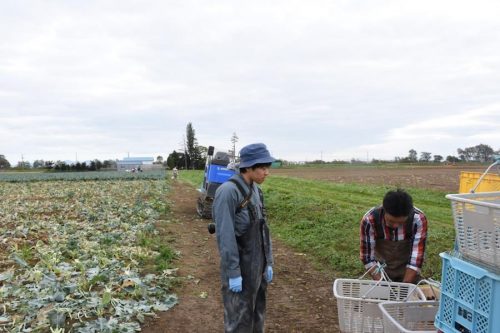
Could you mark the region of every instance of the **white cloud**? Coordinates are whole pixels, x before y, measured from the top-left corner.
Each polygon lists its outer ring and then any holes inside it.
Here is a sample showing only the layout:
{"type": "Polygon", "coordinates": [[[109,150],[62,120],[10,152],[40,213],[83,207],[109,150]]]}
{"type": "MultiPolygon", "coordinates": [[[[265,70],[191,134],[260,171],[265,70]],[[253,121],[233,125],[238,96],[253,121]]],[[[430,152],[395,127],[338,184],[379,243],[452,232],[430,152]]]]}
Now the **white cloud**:
{"type": "Polygon", "coordinates": [[[417,149],[417,151],[430,151],[434,149],[434,154],[456,155],[456,149],[474,146],[480,143],[489,143],[495,149],[499,149],[498,144],[500,141],[500,103],[447,116],[438,116],[422,121],[417,120],[407,125],[398,128],[394,128],[389,131],[380,143],[362,145],[359,150],[370,151],[381,158],[391,158],[395,156],[407,156],[410,149],[417,149]]]}
{"type": "Polygon", "coordinates": [[[178,148],[188,122],[193,122],[200,144],[227,147],[233,131],[240,136],[240,145],[256,141],[265,141],[276,156],[288,159],[324,159],[405,155],[410,148],[445,154],[467,144],[498,144],[496,106],[499,102],[500,46],[496,42],[500,27],[496,14],[500,5],[494,1],[421,1],[417,2],[385,1],[376,2],[354,1],[217,1],[109,1],[75,2],[46,1],[4,2],[0,3],[0,131],[13,140],[0,142],[0,153],[14,160],[22,153],[40,158],[69,159],[77,151],[86,159],[120,156],[129,150],[141,154],[166,154],[178,148]],[[469,110],[483,110],[482,117],[469,110]]]}

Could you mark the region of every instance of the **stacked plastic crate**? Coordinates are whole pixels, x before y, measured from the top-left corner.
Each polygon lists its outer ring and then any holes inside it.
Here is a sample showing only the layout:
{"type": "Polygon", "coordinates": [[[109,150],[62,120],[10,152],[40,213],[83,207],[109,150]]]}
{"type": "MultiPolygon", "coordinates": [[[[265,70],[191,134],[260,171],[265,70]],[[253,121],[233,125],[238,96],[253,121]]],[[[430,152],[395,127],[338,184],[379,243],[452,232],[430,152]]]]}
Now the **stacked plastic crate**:
{"type": "Polygon", "coordinates": [[[445,253],[440,254],[443,262],[441,288],[441,295],[439,308],[435,321],[435,326],[445,333],[500,333],[500,192],[486,192],[484,193],[450,194],[446,196],[451,202],[456,233],[456,248],[451,254],[445,253]]]}

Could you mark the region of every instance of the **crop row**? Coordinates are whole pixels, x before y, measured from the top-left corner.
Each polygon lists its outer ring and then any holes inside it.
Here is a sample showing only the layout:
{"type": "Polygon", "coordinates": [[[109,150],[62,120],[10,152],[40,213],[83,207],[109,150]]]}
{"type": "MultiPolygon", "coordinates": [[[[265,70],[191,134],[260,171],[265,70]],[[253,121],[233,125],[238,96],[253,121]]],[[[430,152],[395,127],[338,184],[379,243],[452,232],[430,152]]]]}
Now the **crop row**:
{"type": "Polygon", "coordinates": [[[0,268],[0,296],[2,307],[0,314],[0,331],[19,332],[48,332],[50,327],[58,327],[73,332],[133,332],[139,330],[144,317],[169,308],[176,303],[176,297],[168,292],[173,279],[171,263],[176,254],[160,237],[157,225],[168,222],[169,210],[166,199],[168,188],[164,180],[110,181],[95,181],[0,183],[0,268]]]}
{"type": "Polygon", "coordinates": [[[0,172],[0,181],[9,182],[49,181],[56,180],[74,181],[89,180],[105,180],[122,179],[126,180],[149,179],[165,179],[166,175],[166,170],[153,170],[151,171],[137,172],[107,171],[72,172],[0,172]]]}

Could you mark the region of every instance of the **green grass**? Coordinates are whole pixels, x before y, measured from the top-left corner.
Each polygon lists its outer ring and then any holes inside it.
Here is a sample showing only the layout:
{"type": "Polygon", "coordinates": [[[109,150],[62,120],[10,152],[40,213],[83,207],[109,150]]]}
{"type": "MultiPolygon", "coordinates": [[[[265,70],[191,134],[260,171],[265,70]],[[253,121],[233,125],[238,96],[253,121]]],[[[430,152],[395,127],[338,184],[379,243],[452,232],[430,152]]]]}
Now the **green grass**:
{"type": "MultiPolygon", "coordinates": [[[[366,211],[372,207],[380,204],[385,193],[390,187],[373,185],[343,184],[286,177],[270,176],[263,185],[269,221],[274,238],[278,238],[298,251],[308,254],[320,269],[331,271],[338,277],[359,277],[365,271],[359,259],[359,222],[366,211]]],[[[437,191],[409,188],[408,192],[412,195],[415,205],[424,211],[428,219],[428,237],[423,276],[440,280],[441,270],[441,260],[438,254],[453,247],[454,229],[449,201],[444,197],[446,193],[437,191]]],[[[183,171],[179,179],[197,187],[201,184],[203,175],[202,171],[183,171]]]]}
{"type": "Polygon", "coordinates": [[[203,181],[203,177],[204,171],[202,170],[181,170],[183,171],[179,171],[178,180],[179,181],[186,182],[197,188],[199,188],[201,185],[203,181]]]}
{"type": "MultiPolygon", "coordinates": [[[[331,182],[312,181],[285,177],[269,177],[263,185],[266,198],[266,203],[273,234],[295,248],[312,256],[320,267],[335,272],[336,276],[349,277],[359,277],[363,272],[363,267],[359,259],[359,222],[365,212],[372,207],[380,204],[383,196],[390,187],[371,185],[349,184],[339,184],[331,182]]],[[[454,235],[450,205],[444,197],[445,193],[419,189],[408,189],[414,199],[415,205],[424,211],[429,221],[429,231],[423,276],[439,279],[441,270],[441,260],[438,254],[452,248],[454,235]]]]}

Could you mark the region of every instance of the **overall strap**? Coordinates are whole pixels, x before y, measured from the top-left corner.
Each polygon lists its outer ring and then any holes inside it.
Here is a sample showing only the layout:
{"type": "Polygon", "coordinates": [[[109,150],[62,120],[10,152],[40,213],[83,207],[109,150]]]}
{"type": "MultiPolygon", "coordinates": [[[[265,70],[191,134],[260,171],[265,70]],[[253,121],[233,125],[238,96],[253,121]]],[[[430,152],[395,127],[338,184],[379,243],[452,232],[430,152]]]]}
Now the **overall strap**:
{"type": "Polygon", "coordinates": [[[247,206],[250,202],[252,194],[253,191],[251,189],[248,194],[246,192],[241,183],[239,182],[235,179],[232,178],[228,180],[235,184],[238,189],[243,197],[245,198],[239,205],[236,210],[236,212],[237,214],[241,212],[241,210],[247,206]]]}
{"type": "Polygon", "coordinates": [[[261,204],[262,210],[262,215],[265,219],[267,217],[266,208],[265,210],[264,201],[264,197],[262,189],[259,187],[257,187],[258,189],[259,196],[261,204]]]}
{"type": "Polygon", "coordinates": [[[406,239],[412,239],[413,237],[413,224],[414,220],[415,210],[416,209],[412,208],[408,217],[406,221],[405,232],[406,230],[405,236],[406,234],[406,239]]]}
{"type": "MultiPolygon", "coordinates": [[[[375,221],[376,239],[383,239],[384,237],[384,232],[382,224],[383,207],[381,206],[373,209],[373,214],[375,221]]],[[[413,209],[412,209],[405,223],[405,239],[411,239],[413,236],[413,226],[415,210],[413,209]]]]}

